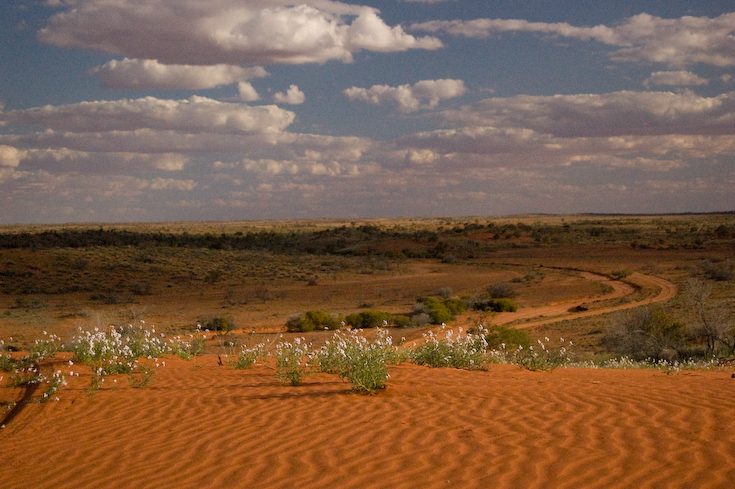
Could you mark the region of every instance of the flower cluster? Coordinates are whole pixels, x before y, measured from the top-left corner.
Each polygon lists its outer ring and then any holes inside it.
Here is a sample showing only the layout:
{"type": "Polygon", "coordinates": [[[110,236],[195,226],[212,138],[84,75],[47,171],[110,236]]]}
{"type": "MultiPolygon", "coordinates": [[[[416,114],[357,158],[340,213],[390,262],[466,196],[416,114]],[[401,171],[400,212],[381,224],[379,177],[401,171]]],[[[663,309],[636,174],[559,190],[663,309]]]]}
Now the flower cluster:
{"type": "Polygon", "coordinates": [[[544,343],[539,339],[535,348],[531,345],[524,349],[521,345],[516,352],[512,362],[526,369],[535,371],[538,370],[551,371],[558,367],[565,366],[571,362],[568,352],[567,346],[571,347],[573,344],[570,340],[567,344],[562,337],[559,346],[555,348],[546,347],[550,341],[547,336],[544,343]]]}
{"type": "Polygon", "coordinates": [[[311,343],[306,342],[305,338],[300,338],[296,337],[292,342],[281,342],[276,345],[275,353],[276,361],[276,376],[279,381],[293,385],[299,385],[304,377],[308,372],[311,355],[311,343]]]}
{"type": "Polygon", "coordinates": [[[322,371],[337,374],[342,378],[351,382],[354,390],[364,392],[372,391],[385,387],[385,383],[389,377],[387,369],[387,363],[396,359],[396,351],[392,344],[392,339],[385,329],[378,328],[371,342],[363,335],[361,330],[336,331],[333,337],[315,354],[322,371]]]}
{"type": "Polygon", "coordinates": [[[455,335],[453,330],[446,330],[443,325],[439,336],[431,331],[424,335],[424,343],[415,347],[412,353],[412,360],[419,365],[425,365],[437,368],[445,367],[473,369],[484,369],[488,361],[486,336],[488,331],[480,325],[476,333],[465,333],[461,327],[455,335]]]}

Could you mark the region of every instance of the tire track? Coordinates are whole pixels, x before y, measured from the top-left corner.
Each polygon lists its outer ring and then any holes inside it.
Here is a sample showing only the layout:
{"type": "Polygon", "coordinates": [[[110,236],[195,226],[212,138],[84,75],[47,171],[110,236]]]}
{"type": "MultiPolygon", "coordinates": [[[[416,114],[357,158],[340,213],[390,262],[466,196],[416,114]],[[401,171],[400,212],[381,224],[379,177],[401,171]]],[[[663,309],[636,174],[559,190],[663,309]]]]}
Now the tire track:
{"type": "MultiPolygon", "coordinates": [[[[612,299],[624,297],[633,293],[635,289],[622,281],[612,280],[604,276],[586,272],[585,276],[592,277],[596,276],[604,279],[590,278],[605,283],[626,285],[627,289],[618,286],[615,291],[592,302],[583,300],[566,302],[567,309],[563,311],[556,305],[534,308],[533,317],[545,316],[541,319],[529,321],[523,324],[515,325],[516,328],[520,329],[559,322],[572,319],[595,316],[655,303],[665,302],[675,297],[679,288],[671,282],[662,278],[635,272],[629,276],[629,281],[640,287],[653,288],[659,288],[658,292],[639,301],[632,301],[628,303],[591,310],[572,312],[568,310],[584,304],[593,304],[612,299]],[[620,290],[629,290],[628,294],[619,295],[620,290]],[[550,318],[546,316],[555,316],[550,318]]],[[[517,313],[502,313],[497,316],[498,324],[505,324],[521,319],[529,318],[531,311],[514,316],[517,313]]]]}

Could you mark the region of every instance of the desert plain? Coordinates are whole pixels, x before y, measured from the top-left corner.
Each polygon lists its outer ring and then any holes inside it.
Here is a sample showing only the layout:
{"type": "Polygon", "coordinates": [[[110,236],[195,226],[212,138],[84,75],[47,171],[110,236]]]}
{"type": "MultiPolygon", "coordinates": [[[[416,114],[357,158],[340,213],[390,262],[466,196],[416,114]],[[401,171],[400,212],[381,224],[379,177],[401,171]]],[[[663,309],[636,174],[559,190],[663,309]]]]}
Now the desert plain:
{"type": "MultiPolygon", "coordinates": [[[[0,372],[0,487],[385,488],[731,488],[735,477],[735,366],[730,353],[719,350],[716,360],[691,333],[681,351],[710,354],[703,368],[678,368],[669,351],[664,368],[599,368],[600,360],[614,356],[603,340],[625,311],[657,306],[689,332],[700,318],[684,292],[692,279],[709,286],[706,306],[723,322],[731,321],[735,305],[732,270],[735,247],[735,215],[727,214],[668,216],[515,216],[499,218],[389,219],[361,221],[304,221],[0,227],[0,336],[6,357],[18,358],[33,349],[35,340],[56,334],[64,344],[80,331],[144,324],[163,337],[201,338],[202,352],[188,360],[172,355],[149,360],[157,365],[149,386],[134,385],[124,374],[108,375],[90,392],[94,372],[67,348],[38,363],[40,371],[62,371],[66,384],[45,399],[43,383],[13,385],[10,372],[0,372]],[[310,310],[324,310],[339,320],[368,309],[411,318],[420,297],[478,297],[499,282],[512,286],[517,311],[496,313],[470,309],[458,314],[445,328],[507,327],[523,331],[536,344],[573,343],[568,364],[533,370],[509,362],[489,363],[482,369],[434,368],[408,360],[389,365],[385,388],[359,394],[337,375],[316,371],[294,386],[277,381],[272,358],[239,370],[222,361],[239,348],[261,340],[270,344],[302,337],[317,348],[329,339],[329,331],[287,332],[287,321],[310,310]],[[207,332],[207,324],[227,325],[207,332]]],[[[428,331],[440,331],[442,326],[413,320],[400,326],[386,324],[398,350],[420,345],[428,331]]]]}

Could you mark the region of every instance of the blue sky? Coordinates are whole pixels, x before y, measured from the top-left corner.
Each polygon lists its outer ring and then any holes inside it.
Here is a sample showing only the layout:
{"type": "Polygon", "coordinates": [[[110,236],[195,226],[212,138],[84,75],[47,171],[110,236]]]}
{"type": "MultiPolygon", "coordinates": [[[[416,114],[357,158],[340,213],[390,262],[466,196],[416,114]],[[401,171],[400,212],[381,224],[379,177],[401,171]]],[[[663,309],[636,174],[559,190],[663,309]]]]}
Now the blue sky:
{"type": "Polygon", "coordinates": [[[278,218],[505,215],[519,213],[649,213],[735,210],[735,9],[730,1],[559,1],[381,0],[361,2],[254,0],[18,0],[0,5],[0,223],[29,223],[271,219],[278,218]]]}

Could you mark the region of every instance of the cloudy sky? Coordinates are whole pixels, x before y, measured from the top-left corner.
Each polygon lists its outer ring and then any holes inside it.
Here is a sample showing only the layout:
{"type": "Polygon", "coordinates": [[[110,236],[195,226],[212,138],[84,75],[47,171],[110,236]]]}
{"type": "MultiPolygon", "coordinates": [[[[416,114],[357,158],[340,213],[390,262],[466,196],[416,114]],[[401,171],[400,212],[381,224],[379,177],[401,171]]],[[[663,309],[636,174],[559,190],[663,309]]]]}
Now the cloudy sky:
{"type": "Polygon", "coordinates": [[[16,0],[0,5],[0,223],[31,223],[265,219],[279,218],[502,215],[534,212],[661,213],[735,210],[735,6],[731,0],[605,0],[368,0],[352,2],[321,0],[16,0]]]}

